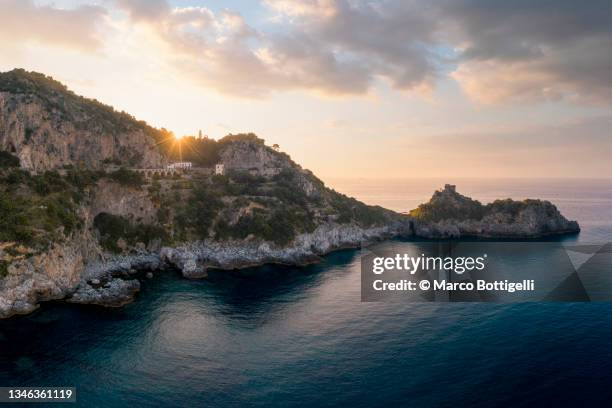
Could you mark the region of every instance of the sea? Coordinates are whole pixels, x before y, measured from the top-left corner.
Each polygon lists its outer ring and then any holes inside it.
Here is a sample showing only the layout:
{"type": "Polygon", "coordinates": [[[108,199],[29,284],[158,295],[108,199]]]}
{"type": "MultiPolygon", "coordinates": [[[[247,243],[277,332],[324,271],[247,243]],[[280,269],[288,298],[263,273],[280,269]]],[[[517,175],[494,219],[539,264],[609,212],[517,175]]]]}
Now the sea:
{"type": "MultiPolygon", "coordinates": [[[[76,387],[77,402],[66,406],[97,407],[502,407],[609,406],[612,400],[612,303],[529,302],[525,303],[365,303],[360,301],[360,256],[363,250],[346,250],[327,255],[322,263],[306,267],[267,266],[232,272],[213,272],[207,280],[195,281],[182,279],[176,271],[161,272],[145,282],[135,302],[118,310],[49,302],[31,315],[0,321],[0,386],[76,387]]],[[[578,236],[563,238],[568,244],[612,242],[612,180],[570,180],[450,179],[460,193],[488,202],[498,198],[539,198],[553,201],[566,217],[578,220],[583,230],[578,236]]],[[[369,180],[325,180],[335,189],[366,202],[405,212],[425,201],[448,180],[421,179],[369,180]]],[[[408,241],[396,244],[409,247],[414,244],[408,241]]]]}

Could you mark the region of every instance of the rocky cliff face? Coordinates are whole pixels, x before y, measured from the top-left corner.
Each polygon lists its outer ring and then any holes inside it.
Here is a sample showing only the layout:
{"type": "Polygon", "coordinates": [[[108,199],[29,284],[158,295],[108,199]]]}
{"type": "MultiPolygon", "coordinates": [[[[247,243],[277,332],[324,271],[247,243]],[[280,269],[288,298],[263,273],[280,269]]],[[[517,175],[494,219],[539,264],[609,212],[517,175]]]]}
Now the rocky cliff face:
{"type": "Polygon", "coordinates": [[[238,140],[227,143],[222,149],[220,153],[220,163],[223,164],[226,171],[240,171],[249,172],[250,174],[268,177],[278,174],[282,169],[287,167],[288,162],[284,156],[272,150],[264,145],[262,140],[253,139],[255,140],[238,140]]]}
{"type": "Polygon", "coordinates": [[[321,256],[338,249],[347,248],[356,248],[371,242],[400,236],[407,236],[409,232],[406,224],[399,222],[387,226],[364,228],[354,225],[325,224],[320,226],[313,232],[301,234],[290,244],[284,247],[279,247],[266,242],[220,242],[210,241],[196,242],[174,248],[163,248],[161,252],[161,259],[167,263],[177,267],[186,278],[201,278],[206,277],[208,268],[227,269],[237,269],[266,264],[277,264],[302,265],[319,261],[321,256]]]}
{"type": "Polygon", "coordinates": [[[56,82],[39,74],[26,73],[25,71],[12,71],[0,74],[0,149],[16,155],[20,160],[22,168],[37,171],[56,169],[71,165],[92,168],[100,168],[105,163],[125,164],[134,167],[154,168],[165,165],[165,159],[158,151],[150,134],[150,128],[124,114],[120,114],[105,105],[75,95],[56,82]]]}
{"type": "Polygon", "coordinates": [[[150,224],[155,222],[157,211],[156,205],[152,202],[150,194],[144,189],[140,188],[131,188],[106,180],[102,180],[97,183],[96,187],[92,192],[92,197],[88,212],[92,221],[99,213],[105,213],[112,214],[124,217],[134,222],[144,224],[150,224]]]}
{"type": "MultiPolygon", "coordinates": [[[[93,227],[93,221],[98,214],[105,213],[121,215],[134,222],[151,222],[155,215],[156,209],[147,192],[139,188],[131,188],[106,180],[100,180],[90,192],[77,211],[82,222],[82,227],[74,232],[57,240],[51,247],[32,256],[16,257],[7,267],[6,276],[0,278],[0,319],[14,315],[29,313],[37,308],[40,302],[51,300],[66,299],[75,303],[90,303],[108,306],[120,306],[130,301],[139,288],[138,282],[134,280],[115,279],[114,274],[126,263],[116,262],[116,257],[106,253],[100,246],[98,233],[93,227]],[[100,276],[108,276],[103,285],[98,285],[95,289],[90,287],[88,282],[100,276]],[[93,272],[98,266],[97,273],[93,272]]],[[[132,255],[126,258],[130,260],[129,266],[125,269],[126,274],[133,266],[143,269],[155,269],[160,263],[151,263],[151,258],[158,259],[157,254],[149,254],[144,257],[132,255]]]]}
{"type": "Polygon", "coordinates": [[[94,239],[86,231],[74,235],[65,241],[56,243],[48,251],[28,258],[15,261],[8,266],[7,275],[0,280],[0,318],[10,317],[15,314],[23,314],[30,313],[38,307],[39,302],[51,300],[62,299],[69,295],[79,283],[86,264],[89,259],[93,259],[97,251],[94,239]]]}
{"type": "Polygon", "coordinates": [[[414,225],[415,235],[426,238],[449,238],[472,237],[501,239],[536,238],[545,236],[580,232],[578,222],[567,220],[552,203],[547,201],[535,200],[516,201],[512,200],[498,200],[490,204],[486,205],[457,193],[454,186],[447,185],[443,190],[437,191],[429,202],[412,211],[411,215],[415,218],[414,225]]]}
{"type": "Polygon", "coordinates": [[[269,179],[284,173],[292,177],[293,186],[304,193],[309,197],[320,196],[324,187],[323,183],[313,174],[296,163],[286,154],[276,151],[265,145],[264,140],[258,138],[253,134],[247,135],[231,135],[221,140],[220,159],[220,164],[224,165],[226,173],[239,172],[269,179]]]}

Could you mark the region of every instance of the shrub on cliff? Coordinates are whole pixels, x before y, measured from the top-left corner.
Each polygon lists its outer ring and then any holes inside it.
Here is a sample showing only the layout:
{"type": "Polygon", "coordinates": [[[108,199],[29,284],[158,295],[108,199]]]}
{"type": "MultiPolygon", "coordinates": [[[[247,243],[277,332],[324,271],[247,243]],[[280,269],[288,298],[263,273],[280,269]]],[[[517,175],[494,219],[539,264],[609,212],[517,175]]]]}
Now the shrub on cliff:
{"type": "Polygon", "coordinates": [[[124,186],[131,187],[139,187],[146,183],[145,182],[144,177],[139,173],[125,168],[121,168],[116,171],[109,174],[109,178],[115,181],[124,186]]]}
{"type": "Polygon", "coordinates": [[[487,212],[484,206],[478,201],[462,195],[450,190],[436,191],[429,202],[420,205],[415,209],[410,212],[410,215],[418,219],[429,222],[436,222],[444,220],[480,220],[487,212]]]}
{"type": "Polygon", "coordinates": [[[2,182],[10,186],[16,186],[20,184],[24,184],[28,182],[30,178],[30,176],[28,172],[24,170],[18,169],[14,169],[3,175],[2,182]]]}
{"type": "Polygon", "coordinates": [[[27,71],[23,69],[15,69],[11,71],[0,73],[0,91],[16,94],[34,95],[41,100],[52,110],[57,111],[63,120],[73,120],[77,128],[89,129],[96,128],[108,133],[119,133],[130,131],[141,130],[158,141],[164,138],[160,131],[149,126],[146,122],[137,120],[131,115],[123,111],[119,112],[112,107],[104,104],[94,99],[89,99],[78,95],[71,91],[64,85],[51,77],[40,73],[27,71]]]}
{"type": "Polygon", "coordinates": [[[191,197],[183,203],[178,203],[180,208],[177,208],[176,223],[182,235],[186,235],[190,232],[195,233],[196,237],[200,239],[208,238],[210,228],[219,211],[223,207],[223,203],[220,198],[221,196],[212,186],[204,185],[197,185],[191,193],[191,197]]]}
{"type": "Polygon", "coordinates": [[[60,174],[54,171],[47,171],[41,175],[31,178],[31,185],[35,192],[41,195],[47,195],[56,192],[68,192],[68,186],[66,182],[60,174]]]}
{"type": "Polygon", "coordinates": [[[353,198],[332,190],[327,193],[327,198],[337,222],[342,224],[355,223],[363,227],[371,227],[375,225],[386,223],[388,211],[381,207],[377,206],[369,206],[353,198]]]}
{"type": "Polygon", "coordinates": [[[79,191],[56,172],[47,172],[41,175],[32,175],[19,169],[15,169],[0,176],[0,241],[15,242],[37,250],[43,249],[62,238],[62,230],[64,235],[68,235],[81,225],[82,220],[79,218],[75,201],[79,191]]]}
{"type": "Polygon", "coordinates": [[[8,262],[1,260],[0,261],[0,278],[6,277],[8,274],[8,262]]]}
{"type": "Polygon", "coordinates": [[[0,242],[10,242],[29,243],[32,237],[32,233],[29,220],[24,210],[27,205],[22,199],[14,198],[3,192],[0,192],[0,242]]]}
{"type": "Polygon", "coordinates": [[[81,224],[76,212],[76,208],[68,196],[56,195],[48,196],[43,199],[18,197],[9,197],[6,193],[0,192],[0,242],[15,242],[29,246],[45,246],[59,238],[55,236],[57,229],[62,227],[65,234],[69,234],[81,224]]]}
{"type": "Polygon", "coordinates": [[[253,133],[240,133],[238,134],[229,134],[219,140],[218,143],[222,146],[230,143],[237,142],[250,142],[263,145],[266,142],[253,133]]]}
{"type": "Polygon", "coordinates": [[[251,236],[281,245],[285,245],[293,241],[297,234],[307,232],[312,232],[315,226],[312,215],[297,207],[286,207],[281,205],[271,210],[269,209],[255,208],[248,214],[242,215],[235,224],[229,225],[225,219],[221,219],[215,226],[215,237],[219,239],[226,239],[231,238],[240,239],[244,239],[251,236]]]}
{"type": "Polygon", "coordinates": [[[122,238],[129,246],[135,246],[139,241],[148,245],[154,240],[159,240],[162,242],[167,242],[169,238],[168,234],[163,227],[149,224],[136,224],[124,217],[106,213],[100,213],[94,219],[94,226],[98,231],[100,235],[100,243],[103,248],[112,252],[122,252],[117,242],[122,238]]]}
{"type": "Polygon", "coordinates": [[[0,151],[0,168],[7,168],[20,167],[20,162],[19,158],[6,151],[0,151]]]}
{"type": "Polygon", "coordinates": [[[66,178],[67,182],[78,188],[84,188],[89,187],[93,185],[99,180],[103,173],[95,171],[84,169],[74,170],[76,169],[70,169],[67,173],[66,178]]]}

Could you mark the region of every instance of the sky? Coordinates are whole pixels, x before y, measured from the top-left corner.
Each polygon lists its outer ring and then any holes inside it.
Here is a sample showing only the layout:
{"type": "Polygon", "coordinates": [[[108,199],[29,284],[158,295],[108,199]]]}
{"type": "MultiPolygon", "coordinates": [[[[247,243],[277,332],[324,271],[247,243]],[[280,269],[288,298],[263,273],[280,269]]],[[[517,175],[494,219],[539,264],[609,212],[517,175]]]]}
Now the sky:
{"type": "Polygon", "coordinates": [[[51,75],[79,94],[96,99],[179,135],[203,133],[217,139],[229,133],[254,132],[271,144],[277,143],[297,161],[322,177],[383,178],[428,177],[608,177],[612,172],[612,7],[611,1],[437,0],[427,2],[412,0],[52,0],[0,0],[0,71],[19,67],[51,75]]]}

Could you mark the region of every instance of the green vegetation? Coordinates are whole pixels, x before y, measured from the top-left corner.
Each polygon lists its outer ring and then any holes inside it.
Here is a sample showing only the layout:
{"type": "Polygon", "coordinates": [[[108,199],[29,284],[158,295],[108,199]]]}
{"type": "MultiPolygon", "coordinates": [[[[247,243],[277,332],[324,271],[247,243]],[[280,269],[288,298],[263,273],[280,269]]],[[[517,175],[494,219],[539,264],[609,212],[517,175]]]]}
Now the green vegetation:
{"type": "Polygon", "coordinates": [[[140,187],[145,184],[144,177],[139,173],[125,168],[121,168],[116,171],[109,174],[109,178],[124,186],[129,187],[140,187]]]}
{"type": "MultiPolygon", "coordinates": [[[[0,242],[7,242],[25,246],[35,253],[46,249],[50,244],[60,241],[83,225],[78,213],[78,204],[83,200],[87,193],[101,178],[106,177],[124,186],[141,186],[146,182],[140,174],[124,169],[107,175],[102,172],[69,168],[63,176],[51,170],[37,176],[21,169],[8,169],[0,172],[0,242]]],[[[168,240],[168,235],[162,227],[153,225],[133,225],[123,219],[117,220],[114,216],[96,217],[96,226],[101,232],[102,238],[101,243],[107,250],[118,251],[117,240],[121,236],[129,246],[141,241],[147,244],[153,239],[168,240]]]]}
{"type": "Polygon", "coordinates": [[[137,120],[126,112],[120,112],[109,106],[101,103],[96,100],[82,97],[69,90],[66,86],[50,77],[39,73],[26,71],[22,69],[16,69],[11,71],[0,74],[0,91],[19,94],[34,95],[39,98],[48,106],[59,113],[63,119],[72,121],[78,128],[89,129],[93,126],[98,127],[103,131],[109,133],[118,133],[137,130],[141,130],[158,140],[163,138],[161,132],[149,126],[146,122],[137,120]],[[84,122],[74,116],[75,111],[81,113],[88,119],[84,122]]]}
{"type": "Polygon", "coordinates": [[[312,231],[315,227],[313,216],[299,191],[286,191],[275,182],[270,182],[262,177],[253,176],[247,173],[234,173],[228,176],[213,176],[208,181],[198,184],[190,191],[188,199],[178,203],[174,202],[178,234],[183,239],[205,239],[212,236],[218,239],[244,239],[250,236],[274,242],[280,245],[289,243],[299,233],[312,231]],[[238,214],[238,220],[230,222],[238,214]],[[229,202],[224,204],[223,197],[229,202]]]}
{"type": "Polygon", "coordinates": [[[176,210],[176,222],[181,238],[186,239],[191,233],[200,239],[208,238],[210,228],[219,211],[223,205],[221,198],[220,189],[214,186],[204,185],[198,185],[192,191],[189,198],[183,203],[174,203],[180,205],[176,210]]]}
{"type": "Polygon", "coordinates": [[[136,224],[124,217],[105,213],[101,213],[94,218],[94,226],[100,234],[100,243],[104,249],[117,253],[123,251],[119,244],[120,240],[124,240],[127,246],[135,246],[139,241],[146,245],[150,244],[153,240],[159,240],[162,242],[167,242],[169,238],[167,233],[163,227],[149,224],[136,224]]]}
{"type": "Polygon", "coordinates": [[[66,182],[72,187],[72,195],[75,202],[80,203],[84,198],[86,190],[96,184],[98,180],[104,176],[104,173],[99,171],[69,169],[65,178],[66,182]]]}
{"type": "Polygon", "coordinates": [[[19,158],[5,151],[0,151],[0,168],[6,168],[19,167],[20,163],[19,158]]]}
{"type": "Polygon", "coordinates": [[[344,224],[354,222],[363,227],[370,227],[374,225],[381,224],[387,221],[389,216],[389,211],[379,206],[369,206],[355,199],[331,190],[328,197],[331,206],[337,216],[337,222],[344,224]]]}
{"type": "Polygon", "coordinates": [[[461,196],[463,199],[457,202],[452,202],[438,199],[435,194],[430,202],[422,204],[416,209],[411,211],[410,215],[419,219],[430,222],[435,222],[447,219],[460,220],[480,220],[485,215],[486,211],[485,207],[478,201],[465,197],[461,196]]]}
{"type": "MultiPolygon", "coordinates": [[[[168,212],[158,214],[158,218],[175,226],[174,235],[179,241],[188,240],[214,238],[219,240],[257,238],[283,245],[290,243],[298,234],[312,232],[321,222],[334,221],[342,223],[355,223],[363,227],[368,227],[388,221],[390,212],[379,207],[371,207],[326,188],[323,183],[311,174],[292,167],[287,167],[274,177],[268,178],[243,172],[230,171],[225,177],[216,175],[198,180],[193,187],[186,190],[181,189],[186,195],[170,200],[162,200],[162,208],[169,208],[168,212]],[[309,193],[306,192],[305,183],[310,183],[309,193]]],[[[166,187],[169,191],[174,190],[175,185],[166,187]]],[[[149,191],[153,194],[158,194],[157,189],[149,191]]]]}
{"type": "Polygon", "coordinates": [[[30,203],[26,202],[22,199],[13,199],[3,191],[0,195],[0,242],[27,242],[31,241],[33,234],[31,226],[27,216],[27,211],[30,203]]]}
{"type": "MultiPolygon", "coordinates": [[[[430,201],[411,211],[410,215],[418,219],[430,222],[436,222],[449,219],[465,221],[466,220],[480,220],[484,217],[490,214],[504,214],[509,216],[510,220],[515,220],[518,215],[530,206],[536,205],[541,207],[544,203],[539,200],[532,200],[516,201],[511,199],[497,200],[487,205],[483,205],[478,201],[455,193],[450,200],[447,195],[444,199],[441,192],[436,192],[430,201]]],[[[552,205],[545,205],[547,215],[552,216],[557,212],[556,208],[552,205]]]]}
{"type": "Polygon", "coordinates": [[[223,218],[215,225],[215,237],[222,240],[230,238],[239,239],[243,239],[252,236],[281,245],[289,244],[295,237],[296,233],[307,232],[312,232],[315,226],[312,214],[308,213],[302,209],[294,207],[280,207],[275,209],[263,208],[253,208],[251,212],[241,216],[235,224],[229,225],[223,218]]]}
{"type": "MultiPolygon", "coordinates": [[[[136,131],[141,131],[146,135],[153,139],[160,152],[171,161],[189,161],[200,167],[210,167],[219,161],[219,152],[227,144],[238,141],[247,141],[253,143],[264,144],[264,141],[252,133],[230,134],[218,141],[207,137],[185,136],[178,142],[173,133],[163,128],[157,129],[123,111],[119,111],[94,99],[90,99],[77,95],[60,82],[46,75],[21,69],[16,69],[8,72],[0,73],[0,92],[8,92],[25,96],[26,103],[37,100],[41,101],[59,120],[71,122],[77,129],[88,130],[96,130],[109,134],[119,134],[136,131]]],[[[103,159],[103,164],[136,167],[142,162],[142,154],[134,151],[120,151],[116,157],[103,159]]],[[[36,129],[28,127],[24,131],[27,141],[36,133],[36,129]]],[[[14,166],[14,159],[9,159],[8,165],[14,166]]],[[[0,155],[0,168],[4,158],[0,155]]]]}
{"type": "Polygon", "coordinates": [[[222,146],[232,143],[239,142],[246,142],[253,143],[261,145],[265,145],[265,141],[257,136],[256,134],[252,133],[242,133],[238,134],[229,134],[221,139],[217,142],[222,146]]]}
{"type": "Polygon", "coordinates": [[[306,205],[309,200],[305,191],[300,188],[296,188],[300,182],[298,172],[292,169],[284,169],[279,174],[274,177],[275,186],[273,188],[272,195],[285,202],[298,205],[306,205]]]}
{"type": "Polygon", "coordinates": [[[222,148],[233,142],[244,141],[263,145],[265,141],[252,133],[238,134],[230,134],[226,136],[218,141],[207,137],[199,137],[188,135],[182,137],[179,141],[175,138],[173,133],[162,128],[156,137],[156,140],[164,154],[172,161],[188,161],[193,163],[198,167],[211,167],[219,162],[220,158],[219,154],[222,148]]]}
{"type": "Polygon", "coordinates": [[[0,261],[0,278],[3,278],[7,276],[8,274],[8,262],[1,260],[0,261]]]}
{"type": "Polygon", "coordinates": [[[40,249],[59,239],[63,233],[69,234],[82,224],[77,214],[77,207],[72,195],[79,191],[71,186],[56,173],[50,172],[35,176],[17,169],[0,175],[0,242],[13,242],[40,249]]]}
{"type": "MultiPolygon", "coordinates": [[[[16,168],[0,171],[0,242],[11,242],[25,246],[36,252],[43,250],[53,243],[72,233],[82,226],[82,221],[78,214],[78,205],[85,197],[88,189],[94,186],[99,179],[105,176],[102,172],[69,168],[64,176],[54,171],[48,171],[38,175],[16,168]]],[[[135,184],[130,171],[127,177],[118,177],[112,175],[111,178],[129,185],[135,184]]]]}

